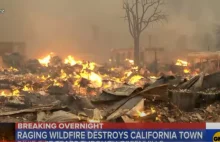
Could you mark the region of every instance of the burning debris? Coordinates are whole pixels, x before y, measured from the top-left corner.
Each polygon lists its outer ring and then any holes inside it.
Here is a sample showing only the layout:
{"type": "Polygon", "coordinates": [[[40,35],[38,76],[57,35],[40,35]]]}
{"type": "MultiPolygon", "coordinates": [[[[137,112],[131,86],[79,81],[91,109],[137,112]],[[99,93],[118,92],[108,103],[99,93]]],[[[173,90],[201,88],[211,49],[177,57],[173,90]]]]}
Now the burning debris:
{"type": "MultiPolygon", "coordinates": [[[[204,121],[208,119],[215,121],[217,116],[208,117],[201,109],[211,104],[218,108],[217,100],[219,100],[219,80],[219,73],[207,75],[202,73],[195,76],[194,72],[188,62],[178,59],[175,65],[183,71],[180,71],[181,76],[168,75],[162,74],[160,76],[153,74],[144,68],[139,68],[135,66],[133,60],[126,59],[125,62],[128,63],[121,67],[105,66],[98,65],[97,63],[77,60],[72,56],[68,56],[62,60],[60,57],[54,55],[54,52],[40,59],[29,60],[21,64],[16,62],[13,64],[6,58],[4,63],[9,67],[0,69],[0,105],[2,105],[0,115],[0,121],[45,121],[50,122],[55,121],[59,122],[76,121],[98,122],[105,121],[144,122],[149,121],[156,122],[165,121],[163,122],[184,121],[204,121]],[[195,115],[189,115],[187,114],[195,113],[195,115]],[[11,118],[6,120],[5,117],[11,118]]],[[[216,110],[212,108],[209,113],[210,115],[216,110]]]]}

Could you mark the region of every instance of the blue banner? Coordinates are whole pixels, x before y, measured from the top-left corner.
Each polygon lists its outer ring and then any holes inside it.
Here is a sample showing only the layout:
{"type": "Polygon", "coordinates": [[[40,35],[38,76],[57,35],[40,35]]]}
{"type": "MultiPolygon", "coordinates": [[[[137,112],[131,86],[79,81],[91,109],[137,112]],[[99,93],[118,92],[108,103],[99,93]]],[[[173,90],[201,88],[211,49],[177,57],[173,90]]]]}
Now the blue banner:
{"type": "Polygon", "coordinates": [[[16,132],[16,140],[25,141],[31,141],[31,140],[35,141],[39,140],[54,141],[77,141],[81,140],[86,141],[135,141],[133,140],[140,141],[149,141],[171,142],[169,141],[178,142],[184,142],[182,141],[191,142],[205,142],[209,141],[212,142],[213,138],[213,137],[217,131],[218,130],[163,130],[111,130],[68,130],[53,130],[21,130],[17,129],[16,132]]]}

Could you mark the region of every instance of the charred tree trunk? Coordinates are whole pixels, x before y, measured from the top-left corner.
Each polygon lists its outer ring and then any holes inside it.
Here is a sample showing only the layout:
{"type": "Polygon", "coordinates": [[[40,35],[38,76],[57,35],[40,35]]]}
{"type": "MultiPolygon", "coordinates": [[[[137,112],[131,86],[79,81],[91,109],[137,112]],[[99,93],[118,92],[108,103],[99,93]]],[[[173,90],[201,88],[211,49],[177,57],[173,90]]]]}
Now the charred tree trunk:
{"type": "Polygon", "coordinates": [[[159,7],[164,4],[163,0],[132,0],[134,1],[128,0],[124,0],[123,7],[123,8],[125,11],[125,18],[128,22],[129,31],[134,41],[134,62],[136,66],[139,66],[140,64],[140,47],[139,43],[141,34],[151,23],[166,19],[166,15],[161,11],[159,7]],[[149,12],[150,14],[145,14],[149,12]]]}
{"type": "Polygon", "coordinates": [[[135,37],[137,38],[134,38],[134,64],[138,66],[140,63],[140,55],[139,57],[140,53],[139,41],[139,37],[135,37]]]}

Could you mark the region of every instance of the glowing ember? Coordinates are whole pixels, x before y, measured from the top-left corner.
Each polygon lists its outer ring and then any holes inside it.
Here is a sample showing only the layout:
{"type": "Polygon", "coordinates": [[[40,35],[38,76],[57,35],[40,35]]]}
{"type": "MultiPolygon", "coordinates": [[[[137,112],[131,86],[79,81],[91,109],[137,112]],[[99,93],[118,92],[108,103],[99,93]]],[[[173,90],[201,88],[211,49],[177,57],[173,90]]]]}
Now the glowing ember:
{"type": "Polygon", "coordinates": [[[59,82],[56,80],[55,79],[53,85],[56,86],[63,87],[63,84],[59,82]]]}
{"type": "Polygon", "coordinates": [[[151,113],[155,113],[156,111],[152,106],[151,109],[151,113]]]}
{"type": "Polygon", "coordinates": [[[125,72],[125,74],[128,78],[132,73],[132,71],[127,71],[129,72],[125,72]]]}
{"type": "Polygon", "coordinates": [[[7,70],[10,72],[18,72],[18,69],[11,67],[7,70]]]}
{"type": "Polygon", "coordinates": [[[155,76],[150,76],[151,79],[157,79],[157,77],[155,76]]]}
{"type": "Polygon", "coordinates": [[[50,79],[50,75],[47,76],[43,75],[41,76],[37,76],[37,79],[41,79],[39,80],[44,81],[48,79],[49,77],[50,79]]]}
{"type": "Polygon", "coordinates": [[[143,111],[137,111],[139,117],[143,117],[148,115],[143,111]]]}
{"type": "Polygon", "coordinates": [[[132,66],[132,69],[137,71],[138,70],[138,66],[134,66],[133,68],[132,66]]]}
{"type": "Polygon", "coordinates": [[[39,61],[41,65],[45,66],[49,66],[48,65],[51,59],[51,55],[54,53],[51,53],[45,57],[41,59],[38,59],[38,61],[39,61]]]}
{"type": "Polygon", "coordinates": [[[189,69],[185,69],[182,71],[186,74],[190,73],[190,70],[189,69]]]}
{"type": "Polygon", "coordinates": [[[152,107],[151,106],[150,112],[140,111],[137,110],[137,113],[139,117],[144,117],[151,114],[155,113],[157,111],[152,107]]]}
{"type": "Polygon", "coordinates": [[[69,55],[64,61],[65,64],[70,64],[72,66],[78,63],[76,61],[72,56],[69,55]]]}
{"type": "Polygon", "coordinates": [[[188,62],[186,61],[184,61],[179,59],[177,60],[175,65],[180,66],[188,66],[188,62]]]}

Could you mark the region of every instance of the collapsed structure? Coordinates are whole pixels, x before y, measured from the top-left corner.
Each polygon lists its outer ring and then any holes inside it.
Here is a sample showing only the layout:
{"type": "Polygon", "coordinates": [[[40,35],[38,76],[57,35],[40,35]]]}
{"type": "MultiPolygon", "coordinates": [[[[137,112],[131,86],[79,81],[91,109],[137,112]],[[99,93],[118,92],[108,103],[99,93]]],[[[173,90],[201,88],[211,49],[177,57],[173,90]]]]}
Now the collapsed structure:
{"type": "Polygon", "coordinates": [[[197,70],[197,68],[202,62],[198,63],[194,62],[189,62],[178,59],[175,64],[176,73],[171,73],[169,68],[162,74],[157,75],[153,74],[145,67],[137,67],[133,65],[133,60],[128,59],[124,60],[123,66],[115,67],[107,65],[103,66],[93,62],[76,60],[71,56],[67,56],[64,60],[52,53],[40,59],[20,60],[16,63],[19,54],[8,54],[4,61],[8,68],[2,68],[0,72],[0,100],[1,104],[0,121],[4,122],[19,121],[32,121],[55,122],[81,121],[98,122],[102,121],[125,122],[147,121],[160,122],[169,122],[214,121],[218,121],[218,106],[219,95],[220,73],[211,71],[204,69],[197,70]]]}

